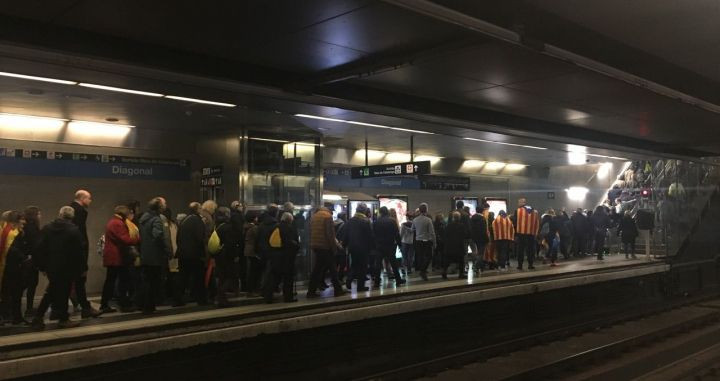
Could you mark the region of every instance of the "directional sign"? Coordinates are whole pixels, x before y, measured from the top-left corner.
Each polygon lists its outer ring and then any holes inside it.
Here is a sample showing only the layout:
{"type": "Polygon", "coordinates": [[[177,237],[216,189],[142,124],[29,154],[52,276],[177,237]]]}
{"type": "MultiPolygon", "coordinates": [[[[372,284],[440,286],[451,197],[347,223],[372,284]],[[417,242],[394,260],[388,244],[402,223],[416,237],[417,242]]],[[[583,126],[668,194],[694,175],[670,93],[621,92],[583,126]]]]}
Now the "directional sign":
{"type": "Polygon", "coordinates": [[[394,164],[379,165],[364,167],[355,167],[351,168],[351,178],[354,179],[380,177],[412,175],[413,176],[430,174],[431,165],[430,161],[420,161],[418,162],[414,162],[394,164]]]}

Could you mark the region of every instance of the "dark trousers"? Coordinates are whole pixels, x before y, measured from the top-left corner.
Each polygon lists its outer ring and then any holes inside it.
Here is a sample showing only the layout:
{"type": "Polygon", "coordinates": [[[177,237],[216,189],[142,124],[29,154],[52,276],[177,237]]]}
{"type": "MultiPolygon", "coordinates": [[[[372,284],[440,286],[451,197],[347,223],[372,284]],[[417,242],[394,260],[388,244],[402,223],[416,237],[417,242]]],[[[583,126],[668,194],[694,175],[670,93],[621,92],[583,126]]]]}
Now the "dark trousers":
{"type": "Polygon", "coordinates": [[[115,287],[117,282],[117,288],[120,307],[130,307],[128,292],[130,281],[130,276],[128,267],[124,266],[108,266],[107,268],[106,277],[103,289],[101,301],[101,308],[107,307],[115,292],[115,287]]]}
{"type": "Polygon", "coordinates": [[[268,260],[263,281],[263,297],[268,302],[272,301],[274,291],[278,284],[282,283],[283,300],[288,301],[294,299],[293,290],[293,286],[294,256],[290,257],[287,253],[280,251],[267,254],[268,260]]]}
{"type": "Polygon", "coordinates": [[[67,321],[69,318],[67,307],[69,297],[73,282],[73,279],[63,274],[57,274],[47,273],[49,283],[45,293],[37,309],[35,318],[39,320],[45,319],[43,318],[48,309],[52,306],[53,313],[57,315],[59,321],[67,321]]]}
{"type": "Polygon", "coordinates": [[[174,302],[177,304],[182,304],[184,295],[187,288],[191,287],[191,294],[197,304],[207,304],[207,293],[204,282],[205,272],[205,265],[203,260],[199,258],[178,258],[179,270],[176,285],[174,292],[174,302]]]}
{"type": "Polygon", "coordinates": [[[535,254],[536,250],[536,244],[534,235],[520,234],[516,234],[516,242],[517,252],[518,268],[522,268],[525,256],[527,260],[529,266],[532,267],[534,263],[535,254]]]}
{"type": "Polygon", "coordinates": [[[235,285],[237,284],[237,275],[235,271],[235,265],[234,258],[224,253],[220,253],[215,259],[216,266],[215,271],[215,275],[217,279],[217,294],[216,298],[218,305],[226,305],[229,303],[227,299],[227,293],[233,290],[235,285]]]}
{"type": "Polygon", "coordinates": [[[26,310],[32,310],[37,287],[39,280],[39,272],[37,268],[30,263],[23,263],[23,286],[26,292],[26,310]]]}
{"type": "Polygon", "coordinates": [[[263,271],[263,264],[262,260],[257,257],[249,256],[250,257],[245,257],[247,262],[246,289],[248,293],[259,293],[261,289],[261,283],[263,271]]]}
{"type": "Polygon", "coordinates": [[[595,251],[597,254],[598,259],[603,257],[604,246],[605,244],[606,233],[605,231],[599,231],[601,232],[596,232],[595,237],[595,251]]]}
{"type": "Polygon", "coordinates": [[[414,264],[415,264],[415,249],[413,243],[402,243],[401,247],[401,251],[403,259],[403,262],[407,272],[411,272],[414,264]]]}
{"type": "Polygon", "coordinates": [[[156,299],[161,290],[162,284],[161,276],[162,270],[162,266],[142,266],[142,282],[140,294],[141,307],[144,312],[154,312],[156,309],[156,299]]]}
{"type": "Polygon", "coordinates": [[[447,276],[447,270],[451,264],[456,263],[458,270],[458,277],[462,278],[464,274],[465,257],[466,255],[464,248],[463,251],[454,253],[444,253],[442,263],[443,272],[443,276],[447,276]]]}
{"type": "Polygon", "coordinates": [[[341,290],[341,286],[339,281],[338,276],[334,253],[330,250],[324,249],[313,249],[315,256],[315,263],[312,272],[309,286],[308,287],[308,293],[314,293],[317,289],[319,284],[324,281],[323,277],[327,270],[332,284],[336,291],[337,290],[341,290]]]}
{"type": "Polygon", "coordinates": [[[351,274],[348,278],[346,284],[349,289],[353,279],[357,279],[357,288],[364,288],[365,282],[365,275],[367,274],[369,257],[368,253],[363,252],[361,253],[354,252],[350,252],[351,262],[351,274]]]}
{"type": "Polygon", "coordinates": [[[345,277],[347,272],[349,272],[348,266],[347,253],[343,250],[339,250],[335,256],[335,260],[338,276],[339,281],[342,282],[345,277]]]}
{"type": "Polygon", "coordinates": [[[510,247],[512,241],[506,240],[496,240],[494,242],[498,257],[498,263],[501,268],[505,268],[506,264],[509,258],[508,258],[510,247]]]}
{"type": "Polygon", "coordinates": [[[22,284],[22,279],[18,265],[16,269],[8,265],[5,269],[2,281],[0,297],[0,315],[6,318],[12,318],[13,321],[18,321],[22,320],[21,310],[22,284]]]}
{"type": "Polygon", "coordinates": [[[586,235],[584,234],[576,234],[573,239],[573,244],[574,248],[573,253],[576,256],[582,255],[586,253],[587,245],[586,239],[586,235]]]}
{"type": "Polygon", "coordinates": [[[631,242],[623,242],[624,251],[626,256],[626,257],[630,255],[635,256],[635,254],[636,244],[634,240],[631,242]]]}
{"type": "Polygon", "coordinates": [[[425,273],[432,259],[433,241],[416,241],[415,248],[415,253],[417,260],[418,265],[418,269],[421,273],[425,273]]]}
{"type": "Polygon", "coordinates": [[[82,308],[84,310],[90,309],[91,305],[87,298],[86,285],[87,279],[87,275],[79,275],[74,282],[75,293],[78,303],[82,308]]]}
{"type": "Polygon", "coordinates": [[[379,280],[381,277],[381,272],[383,268],[382,264],[384,259],[390,266],[393,272],[394,278],[397,283],[401,278],[397,261],[395,256],[396,252],[396,246],[391,248],[381,248],[377,250],[377,255],[372,256],[376,262],[374,266],[372,266],[372,275],[373,279],[379,280]]]}

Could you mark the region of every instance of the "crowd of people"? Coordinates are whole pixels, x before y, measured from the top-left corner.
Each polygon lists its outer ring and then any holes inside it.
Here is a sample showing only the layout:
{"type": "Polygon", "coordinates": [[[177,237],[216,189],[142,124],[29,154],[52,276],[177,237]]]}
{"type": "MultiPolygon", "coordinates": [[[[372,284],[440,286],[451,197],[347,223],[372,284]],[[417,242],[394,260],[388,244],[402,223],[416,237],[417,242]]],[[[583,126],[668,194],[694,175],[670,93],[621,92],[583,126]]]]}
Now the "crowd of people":
{"type": "MultiPolygon", "coordinates": [[[[81,310],[81,318],[94,318],[106,313],[140,311],[145,314],[153,314],[159,302],[181,307],[191,301],[201,305],[229,306],[228,295],[244,293],[248,297],[260,297],[272,304],[276,293],[281,293],[283,302],[297,302],[295,286],[296,258],[302,244],[292,202],[267,205],[263,211],[245,210],[237,200],[227,208],[211,201],[189,203],[186,212],[174,215],[163,197],[154,197],[142,211],[139,202],[134,201],[115,206],[96,247],[106,270],[99,310],[87,298],[86,285],[88,269],[89,239],[86,226],[92,194],[80,189],[70,205],[61,207],[55,219],[43,226],[41,211],[36,207],[27,207],[24,212],[8,211],[2,214],[0,225],[0,316],[3,322],[28,325],[43,330],[49,308],[51,320],[58,320],[58,327],[77,326],[68,313],[68,301],[81,310]],[[40,272],[50,281],[39,305],[33,306],[40,272]],[[23,293],[27,307],[22,314],[23,293]]],[[[626,257],[634,256],[634,243],[639,231],[629,214],[621,216],[599,205],[594,211],[577,210],[571,215],[550,209],[542,216],[521,197],[515,212],[500,211],[496,217],[486,204],[478,206],[474,214],[460,200],[446,219],[442,214],[430,215],[424,202],[400,224],[395,210],[381,207],[376,217],[365,204],[360,204],[352,217],[342,213],[334,217],[332,202],[315,209],[308,223],[308,244],[313,256],[313,266],[307,290],[307,298],[320,298],[319,291],[332,287],[336,297],[355,287],[358,292],[381,286],[383,279],[400,287],[414,270],[427,282],[429,269],[437,269],[446,280],[451,265],[455,264],[459,278],[466,278],[465,271],[509,270],[511,252],[517,258],[517,269],[533,269],[537,255],[554,267],[560,253],[566,258],[594,253],[602,261],[607,233],[614,227],[626,245],[626,257]],[[401,252],[402,259],[396,259],[396,250],[401,252]]]]}

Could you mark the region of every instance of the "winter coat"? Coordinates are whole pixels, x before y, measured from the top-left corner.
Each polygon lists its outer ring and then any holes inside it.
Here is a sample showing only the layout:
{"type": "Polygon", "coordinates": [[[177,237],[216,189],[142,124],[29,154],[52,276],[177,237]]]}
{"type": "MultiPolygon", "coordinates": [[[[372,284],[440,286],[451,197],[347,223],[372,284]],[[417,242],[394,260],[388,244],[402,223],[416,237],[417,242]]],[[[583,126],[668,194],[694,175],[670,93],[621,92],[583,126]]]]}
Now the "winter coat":
{"type": "MultiPolygon", "coordinates": [[[[477,213],[470,218],[470,237],[476,242],[481,245],[486,245],[489,241],[488,231],[488,227],[486,219],[482,214],[477,213]]],[[[461,222],[462,224],[462,217],[461,222]]]]}
{"type": "Polygon", "coordinates": [[[349,253],[361,255],[369,255],[372,250],[375,249],[375,240],[370,221],[363,213],[356,213],[346,224],[342,241],[344,246],[348,249],[349,253]]]}
{"type": "Polygon", "coordinates": [[[127,226],[123,218],[115,214],[109,221],[106,226],[105,233],[105,245],[103,249],[103,265],[106,267],[117,266],[121,266],[130,264],[127,257],[129,246],[138,245],[138,239],[131,237],[127,226]]]}
{"type": "Polygon", "coordinates": [[[87,229],[87,222],[88,214],[87,209],[75,201],[73,201],[70,205],[74,210],[74,217],[71,222],[77,226],[81,234],[85,260],[87,262],[89,250],[89,243],[87,229]]]}
{"type": "Polygon", "coordinates": [[[414,242],[414,233],[412,229],[412,221],[407,221],[402,224],[400,228],[401,232],[401,242],[404,244],[413,244],[414,242]]]}
{"type": "Polygon", "coordinates": [[[639,231],[635,222],[633,218],[629,216],[624,216],[621,220],[618,229],[618,235],[621,236],[622,243],[634,243],[639,234],[639,231]]]}
{"type": "Polygon", "coordinates": [[[246,257],[257,257],[256,248],[256,243],[258,230],[258,226],[254,223],[245,223],[243,230],[244,230],[244,246],[243,255],[246,257]]]}
{"type": "Polygon", "coordinates": [[[396,221],[386,216],[382,216],[373,225],[373,231],[378,250],[382,250],[384,252],[390,252],[394,253],[399,245],[401,245],[401,240],[398,226],[396,221]]]}
{"type": "Polygon", "coordinates": [[[39,269],[55,276],[61,276],[67,279],[74,279],[87,270],[87,264],[83,246],[83,237],[78,227],[68,220],[61,219],[58,219],[44,226],[41,231],[36,250],[35,262],[39,269]]]}
{"type": "Polygon", "coordinates": [[[176,257],[184,259],[201,259],[205,258],[206,244],[205,229],[205,225],[201,217],[196,213],[191,213],[181,221],[178,227],[177,240],[177,248],[176,257]]]}
{"type": "Polygon", "coordinates": [[[310,246],[312,249],[329,250],[334,253],[337,249],[334,226],[332,218],[332,214],[326,207],[320,207],[317,211],[311,218],[310,223],[310,246]]]}
{"type": "Polygon", "coordinates": [[[167,241],[165,224],[161,216],[154,212],[147,212],[140,218],[140,235],[141,239],[140,248],[140,253],[141,265],[146,266],[165,266],[170,256],[171,248],[167,246],[167,241]]]}
{"type": "Polygon", "coordinates": [[[445,229],[444,244],[444,253],[447,259],[461,259],[466,253],[467,247],[465,244],[465,240],[469,238],[467,227],[461,220],[454,220],[449,223],[445,229]]]}
{"type": "Polygon", "coordinates": [[[258,226],[257,231],[255,250],[257,257],[266,258],[270,255],[280,250],[280,248],[271,248],[269,240],[272,233],[278,225],[277,219],[271,216],[266,215],[258,226]]]}
{"type": "Polygon", "coordinates": [[[595,234],[601,234],[607,231],[607,230],[611,225],[611,220],[609,216],[603,213],[594,213],[590,219],[591,225],[595,234]]]}
{"type": "Polygon", "coordinates": [[[589,230],[589,225],[588,220],[586,216],[580,213],[575,212],[570,219],[571,221],[572,231],[574,235],[580,236],[584,236],[588,234],[589,230]]]}

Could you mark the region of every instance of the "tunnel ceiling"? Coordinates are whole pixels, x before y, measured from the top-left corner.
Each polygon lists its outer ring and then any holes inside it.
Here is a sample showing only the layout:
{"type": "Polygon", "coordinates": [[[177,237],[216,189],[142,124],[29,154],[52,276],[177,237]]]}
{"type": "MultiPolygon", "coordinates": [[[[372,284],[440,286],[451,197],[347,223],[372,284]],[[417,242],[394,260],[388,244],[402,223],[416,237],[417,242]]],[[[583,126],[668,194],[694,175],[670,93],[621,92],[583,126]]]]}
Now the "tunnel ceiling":
{"type": "MultiPolygon", "coordinates": [[[[300,132],[324,127],[291,117],[292,113],[318,111],[317,99],[343,100],[367,106],[357,118],[380,118],[390,108],[459,121],[506,132],[525,145],[529,136],[545,135],[548,141],[572,138],[588,142],[599,141],[615,146],[692,156],[720,153],[720,135],[712,132],[720,120],[720,115],[543,54],[526,46],[515,45],[382,1],[344,1],[338,0],[238,2],[207,1],[203,3],[120,1],[29,1],[5,3],[0,10],[0,41],[8,46],[29,46],[78,57],[96,58],[97,70],[84,72],[70,66],[59,69],[14,60],[0,48],[0,71],[47,70],[31,75],[76,75],[101,84],[152,90],[157,88],[232,102],[242,107],[229,110],[121,95],[104,95],[50,85],[26,84],[4,78],[0,96],[2,111],[28,113],[27,109],[57,116],[99,118],[114,117],[137,125],[198,131],[226,130],[243,123],[268,128],[293,128],[300,132]],[[237,92],[169,83],[123,75],[102,68],[101,59],[228,81],[247,83],[280,89],[293,97],[294,101],[261,98],[237,92]],[[319,95],[305,106],[297,99],[319,95]]],[[[434,3],[521,33],[528,45],[547,42],[709,102],[720,103],[717,38],[717,25],[709,21],[719,12],[713,2],[704,1],[697,7],[679,4],[654,7],[654,2],[587,1],[579,12],[552,1],[473,2],[442,0],[434,3]],[[667,45],[660,42],[666,33],[674,34],[667,45]],[[664,23],[674,25],[670,32],[657,26],[664,23]]],[[[395,115],[391,122],[428,128],[453,130],[445,124],[395,115]]],[[[347,106],[340,113],[353,112],[347,106]]]]}

